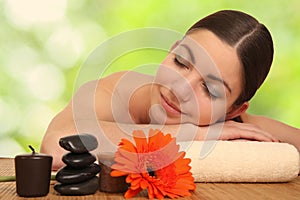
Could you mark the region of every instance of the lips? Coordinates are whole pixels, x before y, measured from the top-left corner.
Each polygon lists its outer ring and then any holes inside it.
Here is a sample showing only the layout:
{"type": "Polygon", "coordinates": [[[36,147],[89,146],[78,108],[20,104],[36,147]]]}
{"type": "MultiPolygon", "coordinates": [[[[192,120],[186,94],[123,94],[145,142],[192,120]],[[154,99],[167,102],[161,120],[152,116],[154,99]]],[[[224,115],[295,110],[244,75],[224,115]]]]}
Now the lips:
{"type": "Polygon", "coordinates": [[[181,114],[181,110],[171,101],[168,98],[161,94],[161,103],[162,107],[166,110],[165,111],[174,115],[179,115],[181,114]]]}

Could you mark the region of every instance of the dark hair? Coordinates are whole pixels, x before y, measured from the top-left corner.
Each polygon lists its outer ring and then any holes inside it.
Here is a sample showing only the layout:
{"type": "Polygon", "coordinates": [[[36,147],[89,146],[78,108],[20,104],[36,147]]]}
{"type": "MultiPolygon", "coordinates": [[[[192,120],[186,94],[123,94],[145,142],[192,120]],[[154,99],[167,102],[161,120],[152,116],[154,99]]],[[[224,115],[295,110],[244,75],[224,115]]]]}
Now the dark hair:
{"type": "Polygon", "coordinates": [[[244,102],[249,101],[254,95],[265,79],[270,69],[272,63],[274,50],[273,47],[273,42],[270,33],[266,27],[251,16],[243,12],[231,10],[223,10],[212,14],[202,19],[193,25],[187,32],[187,34],[198,29],[205,29],[212,32],[229,45],[236,48],[237,53],[243,68],[243,73],[242,78],[243,82],[242,91],[240,95],[235,102],[234,105],[240,105],[244,102]]]}

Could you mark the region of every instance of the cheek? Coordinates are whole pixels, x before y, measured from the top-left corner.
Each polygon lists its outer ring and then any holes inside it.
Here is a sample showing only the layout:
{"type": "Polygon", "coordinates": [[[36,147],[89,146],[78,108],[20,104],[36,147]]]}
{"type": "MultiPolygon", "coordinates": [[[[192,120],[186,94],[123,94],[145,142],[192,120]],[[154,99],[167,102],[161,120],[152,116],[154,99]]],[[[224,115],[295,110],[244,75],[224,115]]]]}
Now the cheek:
{"type": "Polygon", "coordinates": [[[210,100],[206,97],[202,97],[199,101],[198,99],[198,106],[199,118],[198,116],[199,121],[199,125],[207,125],[211,124],[210,121],[211,121],[211,117],[212,109],[210,100]]]}
{"type": "Polygon", "coordinates": [[[226,115],[226,101],[218,100],[214,101],[207,97],[202,95],[200,98],[198,96],[197,107],[198,109],[191,110],[192,113],[193,111],[193,115],[198,119],[198,124],[202,126],[213,124],[221,120],[225,120],[223,119],[226,115]]]}
{"type": "Polygon", "coordinates": [[[165,60],[160,66],[157,71],[155,78],[155,83],[162,84],[160,85],[165,85],[169,86],[178,79],[178,73],[172,68],[168,66],[170,66],[165,60]]]}

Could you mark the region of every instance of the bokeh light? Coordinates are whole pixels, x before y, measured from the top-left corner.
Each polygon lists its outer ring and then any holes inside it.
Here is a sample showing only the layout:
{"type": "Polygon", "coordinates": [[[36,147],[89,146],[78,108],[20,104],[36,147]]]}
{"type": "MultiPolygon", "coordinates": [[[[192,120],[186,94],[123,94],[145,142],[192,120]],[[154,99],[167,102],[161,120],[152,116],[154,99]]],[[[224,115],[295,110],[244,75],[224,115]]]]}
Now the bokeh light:
{"type": "Polygon", "coordinates": [[[53,33],[50,37],[46,43],[46,50],[48,54],[53,61],[54,62],[61,66],[65,68],[70,68],[74,66],[79,59],[82,54],[84,50],[84,43],[82,38],[81,37],[80,33],[79,33],[66,25],[66,26],[62,27],[53,33]]]}
{"type": "Polygon", "coordinates": [[[24,78],[24,80],[29,92],[38,100],[48,101],[52,100],[52,101],[57,99],[63,93],[65,85],[64,76],[61,71],[58,70],[54,65],[48,64],[41,64],[34,66],[28,70],[26,75],[24,78]]]}
{"type": "Polygon", "coordinates": [[[9,133],[15,131],[18,127],[18,123],[20,122],[20,118],[21,114],[19,108],[19,107],[16,101],[12,99],[7,99],[1,98],[0,101],[0,138],[7,137],[7,133],[9,133]]]}
{"type": "Polygon", "coordinates": [[[66,5],[67,4],[66,0],[28,0],[24,1],[14,0],[5,0],[5,11],[7,16],[15,25],[26,28],[33,25],[37,25],[45,23],[52,23],[60,20],[64,17],[65,13],[66,5]]]}

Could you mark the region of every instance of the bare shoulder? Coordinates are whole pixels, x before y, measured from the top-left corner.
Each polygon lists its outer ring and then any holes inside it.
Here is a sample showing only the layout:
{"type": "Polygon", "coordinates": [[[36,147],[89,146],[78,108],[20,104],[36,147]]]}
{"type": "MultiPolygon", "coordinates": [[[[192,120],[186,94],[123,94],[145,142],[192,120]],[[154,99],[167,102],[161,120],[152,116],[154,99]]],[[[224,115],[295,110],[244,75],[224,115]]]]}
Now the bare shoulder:
{"type": "Polygon", "coordinates": [[[133,71],[120,71],[107,76],[103,78],[99,79],[99,87],[103,87],[107,89],[114,89],[117,85],[123,83],[125,80],[126,86],[130,86],[132,84],[139,84],[143,82],[148,82],[153,79],[153,76],[148,75],[133,71]]]}
{"type": "Polygon", "coordinates": [[[251,118],[251,115],[247,113],[244,113],[240,115],[241,118],[244,123],[249,123],[249,118],[251,118]]]}
{"type": "Polygon", "coordinates": [[[251,114],[249,113],[244,113],[240,116],[242,120],[244,123],[256,124],[261,120],[266,117],[263,117],[265,116],[251,114]]]}
{"type": "Polygon", "coordinates": [[[105,77],[98,80],[95,96],[95,106],[98,118],[99,119],[105,121],[115,121],[112,112],[113,108],[117,108],[121,114],[122,109],[127,108],[126,105],[128,102],[128,96],[132,94],[133,91],[143,85],[153,81],[153,77],[148,75],[132,71],[124,71],[118,72],[105,77]]]}
{"type": "Polygon", "coordinates": [[[116,72],[96,80],[92,80],[85,83],[80,87],[78,91],[80,92],[84,91],[91,90],[98,92],[109,92],[113,91],[115,87],[122,78],[123,77],[128,75],[129,74],[132,76],[136,77],[134,78],[140,77],[144,76],[143,75],[139,73],[130,71],[119,71],[121,72],[116,72]]]}

